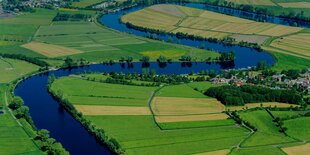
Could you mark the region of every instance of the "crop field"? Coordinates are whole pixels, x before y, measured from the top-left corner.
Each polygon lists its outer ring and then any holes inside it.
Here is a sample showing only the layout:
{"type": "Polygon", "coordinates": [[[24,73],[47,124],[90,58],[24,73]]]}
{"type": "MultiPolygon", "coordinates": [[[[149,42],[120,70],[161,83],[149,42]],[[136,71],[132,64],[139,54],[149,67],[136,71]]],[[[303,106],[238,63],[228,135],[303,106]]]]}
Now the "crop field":
{"type": "MultiPolygon", "coordinates": [[[[104,129],[107,135],[116,139],[126,151],[126,154],[146,154],[162,152],[166,153],[175,154],[185,153],[188,154],[230,149],[242,140],[249,133],[246,129],[236,126],[234,121],[226,117],[222,120],[213,120],[193,121],[172,123],[168,122],[161,124],[162,129],[170,129],[168,130],[162,130],[156,124],[148,106],[148,101],[151,96],[151,92],[158,88],[156,87],[150,87],[125,85],[102,83],[84,80],[76,77],[65,77],[56,80],[51,87],[53,91],[62,90],[65,97],[81,112],[98,127],[104,129]],[[185,128],[187,130],[178,130],[185,128]]],[[[169,91],[178,90],[182,87],[192,90],[192,88],[186,85],[178,85],[164,90],[164,95],[175,95],[169,91]]],[[[196,100],[210,99],[202,96],[196,100]]],[[[188,98],[191,100],[195,100],[197,98],[188,98]]],[[[196,96],[201,95],[198,91],[196,96]]],[[[219,117],[215,115],[214,117],[219,117]]]]}
{"type": "MultiPolygon", "coordinates": [[[[197,11],[197,9],[184,7],[183,6],[169,5],[161,4],[163,5],[155,5],[139,11],[128,14],[122,17],[122,21],[131,23],[135,25],[154,29],[158,29],[163,31],[176,33],[181,32],[200,36],[205,37],[222,38],[234,34],[240,34],[255,35],[251,37],[255,37],[259,38],[269,36],[280,36],[300,31],[302,28],[278,25],[274,24],[258,22],[222,14],[209,11],[197,11]],[[166,11],[170,9],[175,11],[166,11]]],[[[249,41],[254,39],[249,39],[249,41]]]]}
{"type": "Polygon", "coordinates": [[[262,154],[267,155],[287,155],[281,150],[282,149],[274,146],[263,146],[261,147],[256,147],[250,148],[252,147],[247,148],[235,149],[229,154],[231,155],[258,155],[262,154]]]}
{"type": "Polygon", "coordinates": [[[39,67],[37,66],[24,61],[12,59],[2,58],[0,58],[0,70],[1,74],[0,79],[0,83],[7,83],[12,81],[27,74],[28,73],[35,71],[39,69],[39,67]]]}
{"type": "Polygon", "coordinates": [[[38,30],[34,39],[35,41],[40,42],[61,46],[76,50],[83,53],[73,55],[72,58],[78,59],[83,58],[91,61],[114,60],[118,60],[122,57],[132,56],[135,59],[140,59],[144,55],[148,55],[154,60],[160,56],[158,55],[163,55],[169,58],[176,59],[180,58],[180,56],[192,53],[194,57],[198,57],[202,58],[213,57],[219,55],[215,53],[197,49],[162,43],[154,41],[148,41],[144,39],[135,38],[128,35],[122,34],[106,29],[95,24],[90,22],[81,22],[77,23],[73,22],[67,22],[62,24],[55,24],[47,26],[41,26],[39,30],[38,30]]]}
{"type": "Polygon", "coordinates": [[[1,142],[0,149],[0,154],[27,154],[40,155],[44,155],[39,150],[34,143],[23,129],[17,123],[9,114],[1,114],[0,117],[0,133],[1,131],[0,140],[0,144],[1,142]]]}
{"type": "Polygon", "coordinates": [[[243,106],[230,106],[232,107],[227,106],[226,109],[231,111],[238,110],[242,110],[254,108],[259,107],[277,107],[281,108],[286,107],[295,107],[299,105],[290,104],[286,103],[272,102],[263,102],[261,103],[250,103],[246,104],[243,106]]]}
{"type": "Polygon", "coordinates": [[[262,110],[258,110],[256,111],[248,112],[244,112],[240,113],[241,118],[249,122],[255,127],[257,128],[257,132],[256,132],[248,139],[241,145],[244,146],[259,146],[275,144],[291,142],[295,141],[295,140],[286,136],[282,133],[280,133],[278,127],[276,127],[272,120],[272,118],[266,111],[262,110]]]}
{"type": "Polygon", "coordinates": [[[256,5],[262,5],[273,6],[277,5],[271,0],[225,0],[228,2],[233,2],[237,4],[241,4],[256,5]]]}
{"type": "Polygon", "coordinates": [[[287,36],[277,39],[269,45],[275,48],[280,49],[284,51],[298,55],[299,55],[308,59],[310,59],[310,50],[309,52],[310,46],[309,47],[310,42],[310,33],[300,33],[296,34],[287,36]]]}
{"type": "Polygon", "coordinates": [[[287,133],[289,135],[295,138],[305,141],[309,141],[310,139],[310,130],[309,132],[310,124],[310,117],[299,117],[299,118],[287,120],[288,121],[284,121],[284,126],[288,128],[287,133]]]}
{"type": "Polygon", "coordinates": [[[157,91],[156,96],[161,97],[174,97],[191,98],[206,98],[206,96],[199,92],[194,90],[194,89],[189,86],[185,84],[180,84],[182,85],[175,85],[169,86],[162,88],[158,93],[157,91]]]}
{"type": "Polygon", "coordinates": [[[289,2],[285,3],[278,3],[279,5],[285,8],[310,8],[310,2],[289,2]]]}
{"type": "Polygon", "coordinates": [[[191,98],[171,97],[155,97],[152,104],[153,105],[153,109],[156,115],[189,115],[198,114],[215,113],[219,113],[225,110],[225,106],[215,99],[209,98],[191,98]]]}
{"type": "Polygon", "coordinates": [[[98,3],[106,1],[104,0],[79,0],[81,1],[73,2],[72,5],[73,7],[84,8],[98,3]]]}
{"type": "Polygon", "coordinates": [[[305,155],[309,153],[310,151],[310,144],[308,143],[306,144],[297,146],[282,148],[282,149],[286,154],[291,155],[305,155]]]}
{"type": "Polygon", "coordinates": [[[214,87],[219,86],[211,83],[212,82],[190,82],[192,83],[188,83],[187,85],[194,89],[198,89],[196,90],[201,91],[203,92],[210,88],[210,87],[214,87]]]}
{"type": "Polygon", "coordinates": [[[47,57],[56,57],[70,55],[82,53],[81,51],[74,49],[72,49],[64,47],[57,45],[48,44],[37,42],[32,42],[28,43],[21,46],[30,50],[32,50],[41,54],[47,57]]]}

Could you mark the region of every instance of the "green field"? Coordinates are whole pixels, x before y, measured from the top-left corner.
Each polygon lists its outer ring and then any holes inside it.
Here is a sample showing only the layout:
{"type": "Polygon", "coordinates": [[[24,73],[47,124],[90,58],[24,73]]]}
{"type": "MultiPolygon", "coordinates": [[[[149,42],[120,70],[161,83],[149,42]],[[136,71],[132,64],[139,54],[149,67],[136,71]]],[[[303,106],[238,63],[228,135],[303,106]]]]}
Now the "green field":
{"type": "MultiPolygon", "coordinates": [[[[118,111],[114,114],[103,114],[97,115],[83,114],[98,127],[104,129],[109,136],[117,139],[127,154],[147,154],[156,153],[183,154],[187,154],[213,151],[225,149],[229,149],[241,141],[249,132],[244,128],[236,126],[233,120],[203,121],[167,124],[163,124],[167,130],[161,130],[156,124],[152,115],[120,115],[118,111]]],[[[93,111],[97,113],[100,107],[114,106],[112,111],[116,111],[114,107],[121,109],[127,108],[126,114],[133,109],[129,107],[148,107],[148,101],[152,93],[158,87],[132,86],[128,85],[110,84],[90,81],[75,77],[65,77],[56,80],[51,87],[54,92],[61,90],[66,98],[78,108],[87,105],[88,111],[93,106],[93,111]]],[[[183,87],[188,89],[181,94],[185,95],[187,91],[193,90],[189,95],[197,93],[194,97],[205,97],[200,93],[185,85],[177,85],[167,89],[162,89],[167,96],[175,95],[171,92],[175,90],[179,91],[183,87]]],[[[94,74],[90,74],[97,78],[103,75],[94,76],[94,74]]]]}
{"type": "Polygon", "coordinates": [[[206,98],[206,96],[190,87],[187,85],[175,85],[171,86],[168,86],[161,89],[156,95],[156,96],[163,97],[177,97],[194,98],[206,98]]]}
{"type": "Polygon", "coordinates": [[[39,68],[39,67],[33,64],[23,61],[14,59],[0,58],[0,70],[1,74],[0,79],[0,83],[8,83],[20,77],[24,76],[28,73],[30,73],[38,70],[39,68]]]}
{"type": "Polygon", "coordinates": [[[287,133],[289,135],[300,140],[305,141],[309,141],[310,139],[310,130],[309,132],[310,124],[310,117],[302,117],[298,118],[285,121],[284,122],[284,126],[288,128],[287,133]]]}
{"type": "Polygon", "coordinates": [[[74,7],[80,8],[84,8],[98,3],[106,1],[107,0],[81,0],[77,2],[73,2],[72,5],[74,7]]]}
{"type": "MultiPolygon", "coordinates": [[[[43,154],[39,149],[32,139],[33,138],[32,129],[29,128],[28,124],[24,125],[24,127],[19,126],[19,125],[16,120],[12,117],[6,107],[4,108],[3,109],[4,114],[0,114],[0,144],[1,142],[0,149],[0,154],[6,155],[13,154],[28,154],[39,155],[43,155],[43,154]]],[[[5,104],[5,99],[4,95],[7,88],[5,84],[0,84],[0,107],[4,106],[5,104]]],[[[18,120],[21,121],[23,120],[18,120]]]]}
{"type": "Polygon", "coordinates": [[[264,110],[257,110],[259,111],[248,112],[244,112],[240,113],[240,115],[242,119],[247,121],[255,127],[257,128],[257,132],[256,132],[241,145],[245,147],[250,146],[258,146],[276,144],[286,143],[290,142],[294,142],[295,140],[286,136],[282,133],[279,132],[279,130],[272,121],[272,117],[264,110]]]}

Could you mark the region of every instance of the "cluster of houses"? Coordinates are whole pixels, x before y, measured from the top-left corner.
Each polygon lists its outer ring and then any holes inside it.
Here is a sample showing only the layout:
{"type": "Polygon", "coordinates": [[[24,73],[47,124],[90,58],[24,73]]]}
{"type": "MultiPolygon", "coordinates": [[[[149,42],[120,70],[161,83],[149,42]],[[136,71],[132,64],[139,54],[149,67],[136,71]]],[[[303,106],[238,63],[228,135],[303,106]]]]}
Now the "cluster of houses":
{"type": "MultiPolygon", "coordinates": [[[[275,82],[275,83],[283,86],[284,85],[289,88],[294,86],[301,87],[308,91],[310,94],[310,68],[306,73],[300,74],[300,76],[296,79],[291,79],[285,78],[285,74],[275,74],[270,77],[272,78],[268,78],[268,79],[262,75],[252,76],[246,76],[243,78],[239,78],[235,76],[233,76],[230,78],[216,77],[211,79],[211,82],[214,84],[232,84],[237,86],[241,86],[245,84],[252,84],[248,81],[252,79],[257,79],[260,81],[264,81],[267,83],[275,82]]],[[[274,89],[280,89],[280,87],[278,86],[273,86],[274,89]]]]}

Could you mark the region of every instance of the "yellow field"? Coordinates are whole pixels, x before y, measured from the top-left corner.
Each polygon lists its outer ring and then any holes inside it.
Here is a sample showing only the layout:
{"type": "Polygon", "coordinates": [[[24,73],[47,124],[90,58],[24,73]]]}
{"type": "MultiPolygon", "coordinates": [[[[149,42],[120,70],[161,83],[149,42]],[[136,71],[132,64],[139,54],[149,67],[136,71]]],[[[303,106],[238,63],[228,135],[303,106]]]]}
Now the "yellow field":
{"type": "Polygon", "coordinates": [[[85,115],[150,115],[151,113],[148,107],[140,107],[122,106],[103,106],[85,105],[75,105],[76,109],[80,112],[81,112],[85,115]]]}
{"type": "Polygon", "coordinates": [[[308,57],[309,60],[310,56],[310,33],[300,33],[293,35],[288,35],[290,36],[280,38],[273,41],[270,46],[288,51],[295,54],[308,57]]]}
{"type": "Polygon", "coordinates": [[[82,52],[78,50],[65,47],[56,45],[48,44],[37,42],[32,42],[22,45],[22,47],[26,48],[41,54],[48,57],[56,57],[70,55],[82,53],[82,52]]]}
{"type": "Polygon", "coordinates": [[[225,0],[228,2],[232,2],[237,4],[241,4],[256,5],[262,5],[275,6],[276,4],[271,1],[273,0],[225,0]]]}
{"type": "MultiPolygon", "coordinates": [[[[122,17],[122,22],[129,22],[135,25],[174,33],[181,32],[204,37],[211,38],[223,38],[230,35],[235,34],[242,34],[262,36],[273,36],[271,37],[281,36],[301,31],[303,28],[279,25],[269,23],[257,22],[250,20],[222,14],[209,11],[201,10],[182,6],[170,5],[163,4],[161,5],[155,5],[142,10],[128,14],[122,17]]],[[[252,4],[264,4],[269,5],[274,4],[270,1],[262,0],[257,1],[251,0],[246,0],[252,4]]]]}
{"type": "Polygon", "coordinates": [[[261,107],[261,104],[262,104],[263,107],[289,107],[293,106],[294,107],[299,106],[297,105],[285,103],[271,102],[263,102],[265,103],[250,103],[243,106],[236,106],[230,107],[226,107],[226,110],[234,111],[235,110],[241,110],[254,108],[259,107],[261,107]]]}
{"type": "Polygon", "coordinates": [[[277,4],[285,8],[310,8],[310,2],[288,2],[286,3],[279,3],[277,4]]]}
{"type": "Polygon", "coordinates": [[[215,99],[205,98],[190,98],[170,97],[155,97],[153,100],[152,104],[152,108],[156,116],[157,115],[187,115],[200,114],[219,113],[223,111],[224,111],[225,107],[220,102],[215,99]]]}
{"type": "Polygon", "coordinates": [[[308,155],[310,151],[310,144],[308,143],[303,145],[290,147],[282,148],[282,149],[286,154],[291,155],[308,155]]]}
{"type": "Polygon", "coordinates": [[[156,122],[162,123],[173,122],[181,122],[198,121],[216,120],[224,120],[228,118],[228,116],[224,113],[216,113],[218,114],[213,114],[195,115],[187,115],[181,116],[183,115],[175,116],[155,116],[156,122]]]}
{"type": "Polygon", "coordinates": [[[221,150],[209,152],[207,152],[195,154],[193,155],[226,155],[231,151],[228,149],[224,149],[226,150],[221,150]]]}

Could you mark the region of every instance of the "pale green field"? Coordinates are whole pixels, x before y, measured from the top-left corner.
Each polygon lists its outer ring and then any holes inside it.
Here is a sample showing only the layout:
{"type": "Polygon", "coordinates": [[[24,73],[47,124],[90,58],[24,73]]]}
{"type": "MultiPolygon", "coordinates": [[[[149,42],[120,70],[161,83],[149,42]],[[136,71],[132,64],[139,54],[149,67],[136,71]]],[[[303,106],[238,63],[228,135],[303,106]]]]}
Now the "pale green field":
{"type": "Polygon", "coordinates": [[[0,72],[1,74],[0,79],[0,83],[8,83],[14,80],[27,74],[38,70],[40,68],[37,66],[24,61],[12,59],[2,58],[0,58],[0,72]]]}
{"type": "Polygon", "coordinates": [[[73,2],[72,5],[73,7],[84,8],[98,3],[106,1],[107,0],[81,0],[77,2],[73,2]]]}

